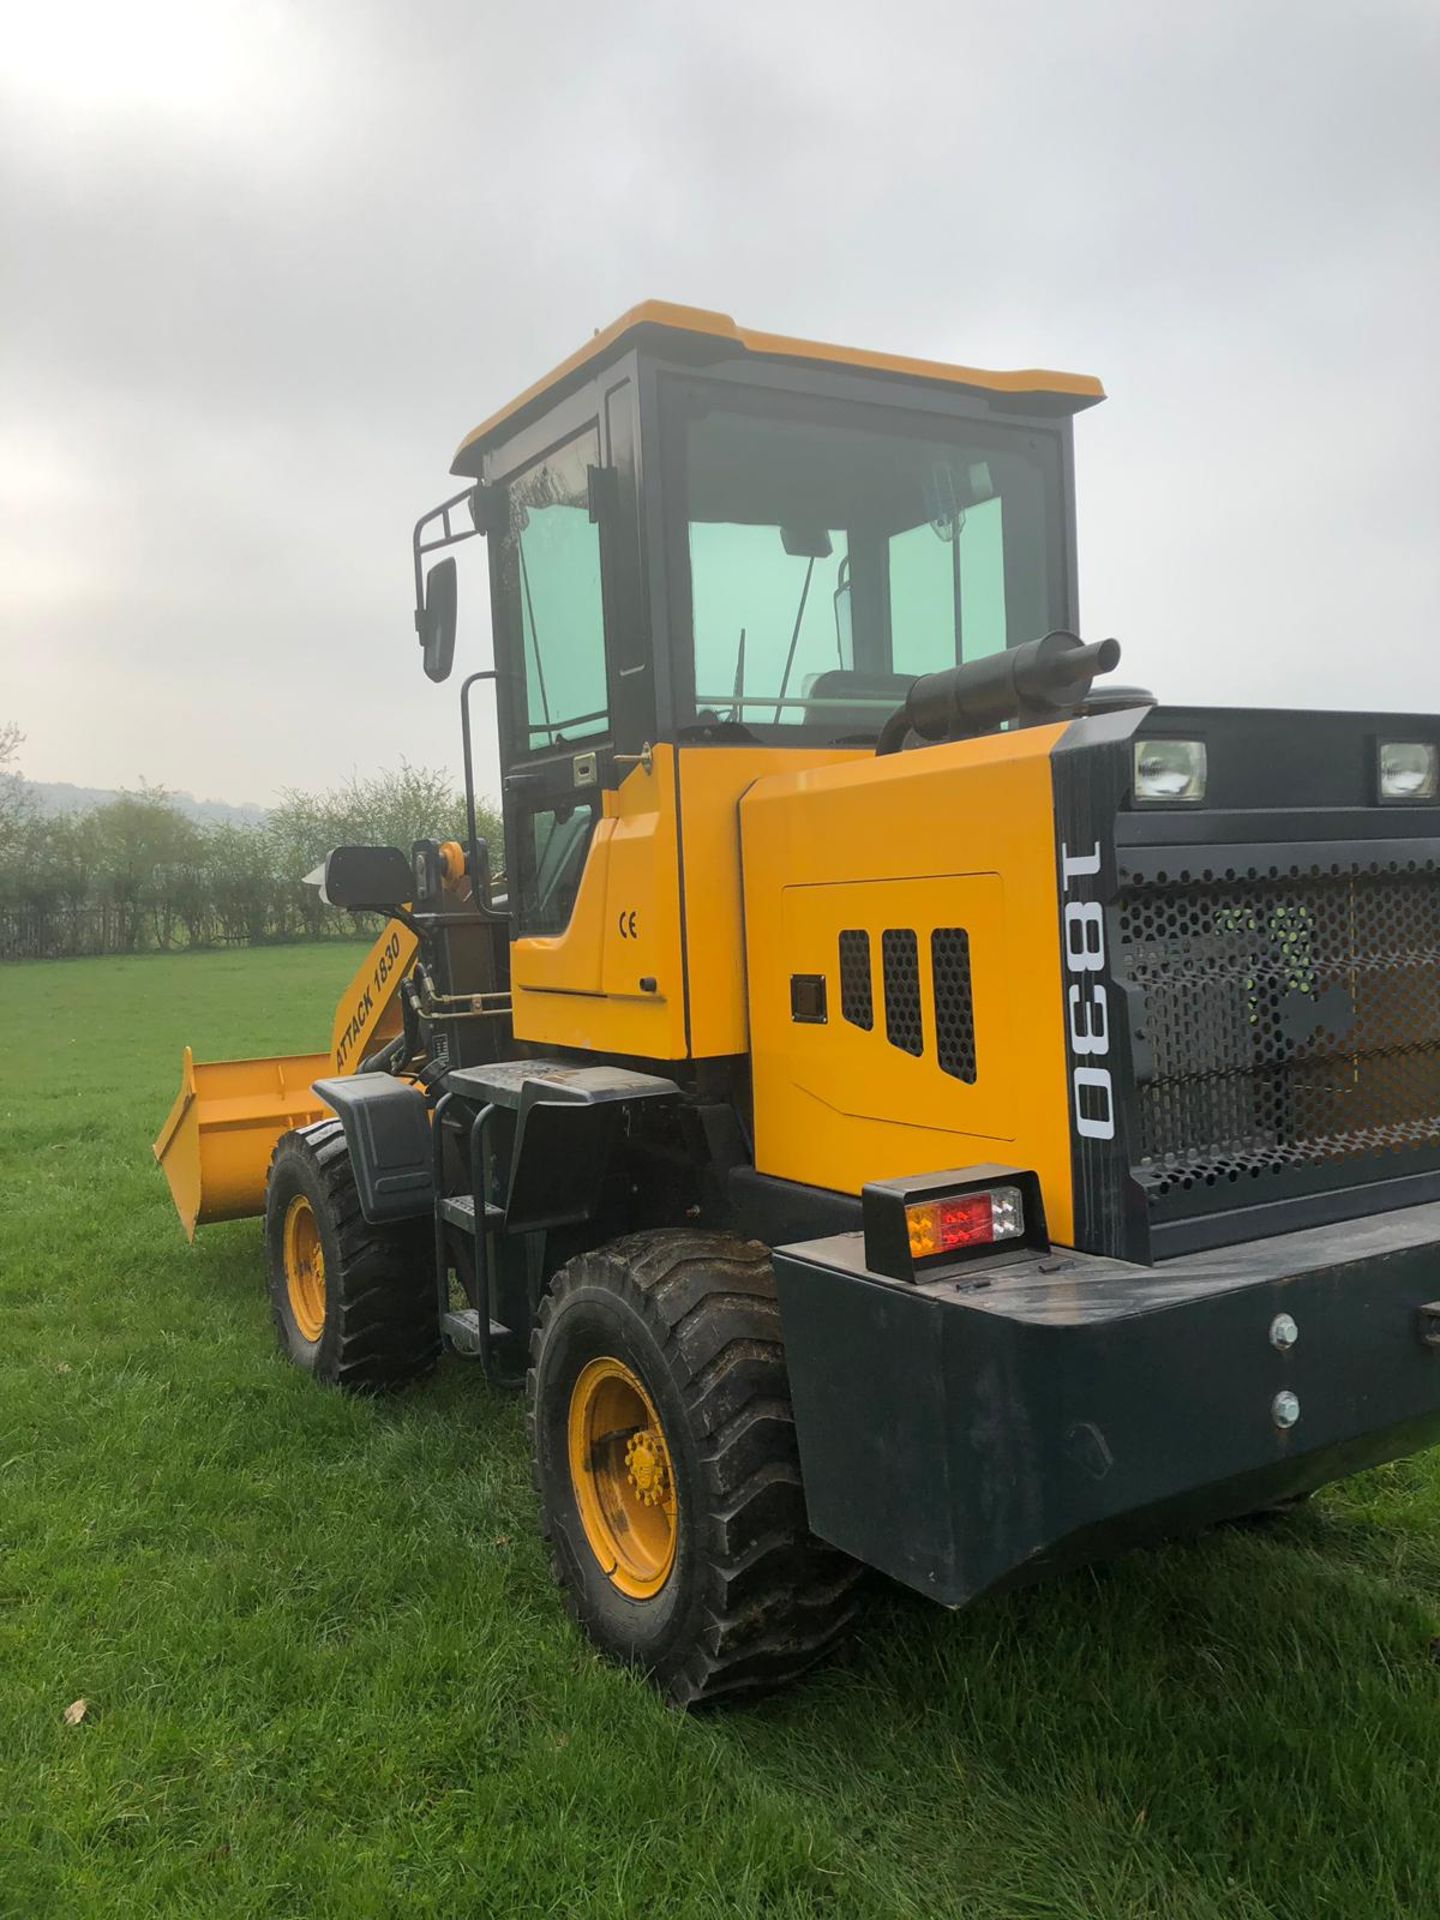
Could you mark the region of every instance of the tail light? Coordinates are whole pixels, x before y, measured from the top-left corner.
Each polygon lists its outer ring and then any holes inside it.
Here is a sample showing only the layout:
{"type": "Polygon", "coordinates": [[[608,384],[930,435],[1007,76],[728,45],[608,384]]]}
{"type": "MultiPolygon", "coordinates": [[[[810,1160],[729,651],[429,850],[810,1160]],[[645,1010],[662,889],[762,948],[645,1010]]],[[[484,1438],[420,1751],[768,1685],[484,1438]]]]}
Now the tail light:
{"type": "Polygon", "coordinates": [[[911,1258],[921,1260],[940,1254],[1024,1238],[1024,1204],[1018,1187],[1001,1186],[940,1200],[916,1203],[905,1207],[911,1258]]]}
{"type": "Polygon", "coordinates": [[[1034,1172],[999,1166],[983,1166],[866,1185],[862,1199],[866,1265],[873,1273],[913,1282],[967,1261],[1048,1248],[1039,1183],[1034,1172]]]}

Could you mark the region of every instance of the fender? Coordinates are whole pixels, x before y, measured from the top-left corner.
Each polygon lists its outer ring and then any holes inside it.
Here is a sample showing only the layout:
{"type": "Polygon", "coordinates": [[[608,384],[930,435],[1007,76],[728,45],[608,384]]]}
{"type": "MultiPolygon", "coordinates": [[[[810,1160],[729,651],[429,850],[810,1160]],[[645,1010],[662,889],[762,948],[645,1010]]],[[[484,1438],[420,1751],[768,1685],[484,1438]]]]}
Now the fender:
{"type": "Polygon", "coordinates": [[[316,1081],[313,1090],[333,1110],[342,1124],[354,1171],[362,1212],[371,1225],[432,1215],[434,1205],[429,1108],[423,1094],[407,1082],[381,1071],[316,1081]]]}

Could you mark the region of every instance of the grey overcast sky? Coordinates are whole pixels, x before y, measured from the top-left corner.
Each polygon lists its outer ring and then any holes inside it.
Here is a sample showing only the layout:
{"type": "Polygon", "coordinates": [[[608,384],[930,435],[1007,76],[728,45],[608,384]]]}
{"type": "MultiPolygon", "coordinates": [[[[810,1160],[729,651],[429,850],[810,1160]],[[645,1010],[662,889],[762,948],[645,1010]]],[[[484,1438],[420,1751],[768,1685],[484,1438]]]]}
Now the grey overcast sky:
{"type": "MultiPolygon", "coordinates": [[[[409,605],[409,525],[444,493],[452,447],[472,424],[634,302],[651,295],[722,309],[751,326],[997,367],[1043,365],[1101,374],[1111,399],[1078,421],[1083,630],[1124,640],[1127,674],[1178,700],[1436,709],[1440,694],[1440,4],[1435,0],[1048,0],[708,7],[374,0],[0,0],[0,718],[20,723],[30,777],[106,786],[151,781],[238,803],[408,760],[454,764],[454,693],[420,676],[409,605]]],[[[462,574],[462,658],[489,660],[482,578],[462,574]]]]}

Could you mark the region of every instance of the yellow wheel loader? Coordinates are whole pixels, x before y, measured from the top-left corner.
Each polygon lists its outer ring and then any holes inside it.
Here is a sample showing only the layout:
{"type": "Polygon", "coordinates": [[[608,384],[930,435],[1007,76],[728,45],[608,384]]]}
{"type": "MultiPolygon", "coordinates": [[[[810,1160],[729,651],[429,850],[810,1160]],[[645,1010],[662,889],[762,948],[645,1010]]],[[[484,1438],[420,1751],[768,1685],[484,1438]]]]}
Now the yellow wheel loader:
{"type": "Polygon", "coordinates": [[[591,1638],[685,1705],[777,1685],[819,1659],[846,1628],[867,1565],[953,1607],[1049,1571],[1291,1499],[1440,1437],[1440,722],[1433,716],[1168,707],[1111,679],[1119,647],[1077,638],[1072,416],[1104,397],[1094,379],[1041,371],[993,373],[751,332],[718,314],[655,303],[635,309],[467,437],[453,462],[464,487],[419,521],[412,541],[422,664],[440,682],[453,665],[458,541],[487,542],[495,660],[461,685],[468,840],[334,850],[324,884],[333,904],[387,916],[319,1056],[186,1067],[158,1152],[186,1225],[261,1213],[280,1343],[323,1381],[373,1391],[416,1379],[447,1349],[527,1392],[537,1493],[559,1580],[591,1638]],[[476,835],[471,698],[493,686],[503,783],[504,865],[476,835]]]}

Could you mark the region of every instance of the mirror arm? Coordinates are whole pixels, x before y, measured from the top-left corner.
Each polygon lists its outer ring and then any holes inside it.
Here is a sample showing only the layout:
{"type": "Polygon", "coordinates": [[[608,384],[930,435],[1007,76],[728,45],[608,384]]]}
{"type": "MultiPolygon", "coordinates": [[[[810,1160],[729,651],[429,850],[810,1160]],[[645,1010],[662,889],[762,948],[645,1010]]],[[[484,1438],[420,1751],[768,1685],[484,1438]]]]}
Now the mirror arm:
{"type": "Polygon", "coordinates": [[[414,525],[412,545],[417,633],[423,634],[424,600],[424,559],[426,555],[490,531],[489,519],[484,510],[483,495],[491,492],[477,483],[425,513],[414,525]],[[451,516],[459,507],[470,504],[473,526],[454,526],[451,516]],[[425,533],[438,522],[440,530],[435,537],[427,539],[425,533]]]}

